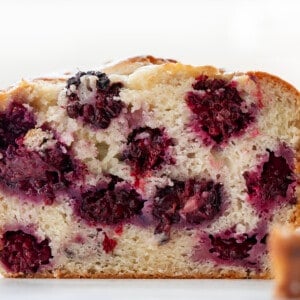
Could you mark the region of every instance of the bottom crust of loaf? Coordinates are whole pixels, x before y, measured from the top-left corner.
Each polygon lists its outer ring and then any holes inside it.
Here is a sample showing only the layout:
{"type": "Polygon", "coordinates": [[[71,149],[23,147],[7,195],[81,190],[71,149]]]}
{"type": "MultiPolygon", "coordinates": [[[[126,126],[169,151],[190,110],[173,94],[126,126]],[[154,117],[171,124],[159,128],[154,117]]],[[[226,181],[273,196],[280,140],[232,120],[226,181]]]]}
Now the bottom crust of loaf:
{"type": "Polygon", "coordinates": [[[134,274],[124,274],[120,275],[116,274],[84,274],[74,273],[67,271],[62,270],[54,273],[49,272],[32,274],[5,274],[5,278],[20,278],[53,279],[115,279],[273,279],[273,277],[266,273],[260,274],[251,275],[251,277],[247,276],[243,273],[231,271],[221,274],[217,272],[213,274],[209,275],[200,273],[191,275],[191,274],[174,275],[170,273],[160,274],[151,274],[153,275],[136,273],[134,274]]]}

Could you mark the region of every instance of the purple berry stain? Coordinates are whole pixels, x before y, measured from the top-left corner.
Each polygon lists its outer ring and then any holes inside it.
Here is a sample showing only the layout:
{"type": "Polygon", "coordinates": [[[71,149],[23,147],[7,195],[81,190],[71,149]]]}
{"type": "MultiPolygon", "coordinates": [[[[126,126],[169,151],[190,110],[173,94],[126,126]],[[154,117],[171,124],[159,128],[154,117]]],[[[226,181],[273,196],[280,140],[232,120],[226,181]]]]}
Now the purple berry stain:
{"type": "Polygon", "coordinates": [[[189,108],[193,114],[192,120],[193,128],[199,135],[206,145],[227,143],[231,137],[243,134],[248,126],[255,121],[257,110],[257,104],[252,104],[248,105],[241,97],[233,82],[227,82],[221,79],[209,79],[208,76],[202,75],[198,77],[193,85],[194,90],[187,93],[185,100],[189,108]]]}
{"type": "Polygon", "coordinates": [[[81,119],[84,124],[88,124],[97,129],[105,129],[109,127],[111,120],[118,117],[125,105],[122,101],[118,99],[120,91],[123,86],[121,82],[111,83],[109,79],[105,73],[90,71],[88,72],[78,72],[75,76],[70,78],[67,82],[67,93],[68,103],[66,109],[67,113],[70,118],[81,119]],[[78,93],[81,84],[81,77],[86,76],[94,76],[97,78],[96,85],[96,91],[90,99],[82,99],[83,96],[78,93]],[[75,91],[69,88],[73,86],[75,87],[75,91]]]}
{"type": "Polygon", "coordinates": [[[43,155],[35,151],[29,151],[22,145],[18,147],[9,146],[4,156],[0,162],[0,183],[4,189],[13,193],[17,193],[29,197],[34,197],[31,199],[38,199],[42,198],[46,204],[52,204],[55,198],[55,193],[60,190],[66,189],[71,184],[72,180],[78,176],[76,172],[76,163],[66,151],[66,147],[58,142],[54,148],[44,150],[43,155]]]}
{"type": "Polygon", "coordinates": [[[5,151],[9,145],[16,145],[17,138],[22,138],[29,130],[35,127],[36,123],[35,119],[34,114],[21,104],[16,102],[11,102],[5,111],[0,113],[0,151],[5,151]]]}
{"type": "MultiPolygon", "coordinates": [[[[285,157],[268,150],[268,160],[261,165],[257,165],[257,170],[250,172],[245,172],[244,175],[249,196],[249,202],[257,208],[261,212],[267,212],[271,209],[282,204],[290,203],[293,204],[296,202],[295,195],[295,185],[296,181],[295,176],[285,157]]],[[[286,151],[292,152],[288,148],[286,151]]]]}
{"type": "Polygon", "coordinates": [[[227,238],[222,238],[221,236],[217,236],[209,235],[209,238],[211,242],[211,246],[212,246],[209,250],[209,252],[215,255],[219,258],[223,260],[241,260],[246,258],[250,256],[249,252],[252,248],[257,242],[256,235],[248,236],[247,234],[243,234],[235,238],[231,237],[227,238]]]}
{"type": "Polygon", "coordinates": [[[0,259],[2,263],[7,269],[9,271],[15,273],[36,273],[42,265],[47,265],[52,257],[51,250],[49,244],[49,240],[45,239],[39,243],[35,236],[26,233],[20,230],[16,231],[9,231],[5,232],[0,242],[0,259]]]}
{"type": "Polygon", "coordinates": [[[114,239],[108,237],[106,233],[104,233],[104,238],[102,244],[103,249],[106,253],[110,253],[113,252],[113,251],[117,245],[117,241],[114,239]]]}
{"type": "Polygon", "coordinates": [[[127,146],[122,155],[122,159],[131,166],[133,173],[136,177],[144,176],[150,171],[160,169],[164,163],[169,164],[174,164],[175,160],[169,155],[168,148],[173,144],[171,140],[164,131],[164,129],[156,128],[144,127],[140,127],[133,130],[129,135],[127,141],[127,146]]]}
{"type": "Polygon", "coordinates": [[[5,111],[0,114],[0,150],[1,154],[0,165],[0,185],[5,191],[28,197],[32,197],[35,199],[42,197],[46,204],[50,204],[54,201],[56,191],[67,188],[72,181],[82,173],[84,168],[79,172],[79,163],[71,156],[70,151],[66,146],[57,141],[55,145],[40,152],[34,151],[30,151],[24,146],[23,141],[24,137],[29,130],[34,128],[36,123],[33,112],[24,106],[16,102],[12,102],[5,111]]]}
{"type": "Polygon", "coordinates": [[[199,234],[199,244],[195,247],[193,257],[194,260],[200,262],[210,262],[214,263],[218,266],[242,266],[253,271],[261,271],[262,262],[261,258],[268,252],[266,244],[266,240],[268,235],[268,228],[266,220],[262,220],[251,231],[238,233],[236,230],[236,225],[231,228],[218,233],[208,233],[202,230],[199,234]]]}

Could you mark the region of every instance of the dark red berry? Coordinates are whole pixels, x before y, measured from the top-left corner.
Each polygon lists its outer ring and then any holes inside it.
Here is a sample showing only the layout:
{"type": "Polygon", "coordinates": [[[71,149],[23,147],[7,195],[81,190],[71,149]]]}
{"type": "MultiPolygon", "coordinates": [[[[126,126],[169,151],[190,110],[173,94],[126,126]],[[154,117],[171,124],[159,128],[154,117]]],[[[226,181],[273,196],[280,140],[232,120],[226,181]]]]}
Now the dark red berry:
{"type": "Polygon", "coordinates": [[[24,136],[30,129],[34,128],[36,123],[35,119],[34,114],[21,104],[16,102],[13,102],[9,104],[8,108],[4,111],[0,113],[0,149],[4,150],[10,145],[16,145],[16,140],[24,136]]]}
{"type": "Polygon", "coordinates": [[[160,169],[163,163],[171,164],[175,163],[168,152],[168,148],[173,144],[171,139],[167,135],[164,131],[164,129],[156,128],[144,127],[140,127],[133,130],[129,135],[127,141],[127,146],[122,155],[122,159],[130,165],[135,175],[140,176],[144,174],[149,171],[153,170],[160,169]]]}
{"type": "Polygon", "coordinates": [[[154,201],[152,213],[155,218],[159,220],[159,224],[156,228],[155,233],[162,233],[169,234],[170,226],[171,224],[178,223],[181,219],[188,224],[200,224],[205,221],[211,220],[220,212],[223,199],[222,198],[222,184],[204,180],[198,181],[192,179],[185,182],[179,181],[175,181],[173,186],[167,186],[158,190],[154,201]]]}
{"type": "Polygon", "coordinates": [[[103,249],[106,253],[109,253],[113,251],[117,244],[117,241],[108,237],[106,233],[102,233],[104,234],[104,238],[102,243],[103,249]]]}
{"type": "Polygon", "coordinates": [[[46,265],[52,257],[48,238],[39,243],[38,242],[35,236],[25,233],[20,230],[16,231],[9,231],[5,232],[1,240],[0,253],[0,258],[2,263],[10,272],[17,273],[36,273],[41,265],[46,265]]]}
{"type": "Polygon", "coordinates": [[[257,242],[256,235],[250,236],[249,237],[247,233],[236,237],[223,238],[219,236],[208,235],[211,242],[211,246],[212,246],[209,250],[210,253],[212,253],[222,260],[241,260],[246,258],[250,256],[249,252],[252,248],[257,242]]]}
{"type": "Polygon", "coordinates": [[[188,92],[185,99],[188,106],[193,113],[193,122],[194,130],[198,131],[205,144],[218,144],[225,143],[233,136],[237,136],[243,133],[248,125],[255,121],[255,117],[257,112],[257,106],[254,104],[248,105],[242,98],[232,82],[230,83],[220,79],[210,79],[206,76],[202,75],[196,79],[196,81],[193,85],[194,91],[188,92]]]}
{"type": "Polygon", "coordinates": [[[114,232],[118,235],[122,235],[124,228],[123,229],[123,224],[118,224],[120,225],[115,226],[114,232]]]}
{"type": "Polygon", "coordinates": [[[71,85],[75,85],[76,89],[81,83],[81,77],[85,75],[92,75],[98,77],[97,83],[97,87],[101,90],[104,90],[108,88],[110,81],[106,74],[98,71],[93,71],[83,72],[79,71],[75,76],[68,79],[67,82],[67,86],[65,86],[69,89],[71,85]]]}
{"type": "Polygon", "coordinates": [[[163,188],[158,189],[155,198],[153,205],[152,214],[159,222],[155,230],[156,234],[164,233],[168,235],[170,234],[170,225],[176,223],[180,222],[180,216],[179,211],[183,205],[183,201],[182,196],[184,192],[185,183],[181,181],[174,181],[173,186],[167,186],[163,188]]]}
{"type": "Polygon", "coordinates": [[[249,201],[261,211],[267,211],[271,208],[278,204],[289,202],[292,202],[296,199],[291,195],[287,195],[288,188],[291,184],[295,183],[295,176],[292,171],[286,160],[283,156],[276,156],[274,152],[268,150],[269,156],[268,161],[264,162],[262,168],[258,166],[256,171],[250,172],[245,172],[244,175],[248,191],[249,197],[249,201]]]}
{"type": "Polygon", "coordinates": [[[183,195],[184,199],[184,205],[180,213],[185,216],[187,223],[194,224],[199,224],[206,220],[211,220],[220,212],[222,201],[222,185],[219,183],[215,183],[211,180],[212,181],[201,180],[203,181],[188,180],[185,185],[185,190],[183,195]]]}
{"type": "Polygon", "coordinates": [[[4,190],[23,195],[37,197],[42,197],[46,204],[51,204],[55,197],[56,192],[69,186],[75,177],[79,175],[79,170],[77,173],[77,162],[73,159],[65,146],[58,142],[53,148],[47,149],[41,154],[41,153],[34,151],[29,151],[22,145],[17,146],[19,147],[9,146],[3,157],[0,161],[0,183],[4,190]]]}
{"type": "Polygon", "coordinates": [[[71,85],[75,85],[75,87],[78,87],[80,84],[81,83],[80,78],[85,75],[87,75],[85,74],[87,73],[79,71],[81,72],[77,72],[75,76],[70,78],[67,80],[67,84],[66,87],[69,88],[70,88],[71,85]]]}
{"type": "Polygon", "coordinates": [[[134,216],[141,214],[141,211],[144,205],[144,201],[138,193],[127,183],[115,176],[113,176],[110,182],[106,183],[105,181],[101,182],[95,187],[90,187],[79,193],[74,192],[72,196],[75,200],[75,207],[78,212],[79,216],[92,225],[99,224],[117,224],[134,216]]]}
{"type": "Polygon", "coordinates": [[[204,230],[199,230],[199,244],[195,246],[195,251],[193,255],[194,259],[205,263],[209,262],[218,265],[242,267],[250,271],[260,272],[264,266],[263,258],[268,252],[266,241],[268,234],[268,225],[269,219],[265,218],[261,218],[254,228],[250,231],[241,233],[237,232],[237,228],[241,229],[241,223],[232,226],[222,231],[218,231],[217,233],[209,233],[204,230]]]}
{"type": "Polygon", "coordinates": [[[118,99],[120,91],[123,86],[121,83],[115,83],[111,84],[109,79],[105,73],[91,71],[87,72],[80,72],[78,73],[67,81],[67,90],[68,104],[66,108],[68,116],[71,118],[79,118],[86,124],[90,124],[96,128],[105,129],[110,125],[111,119],[115,118],[119,116],[124,106],[124,103],[118,99]],[[82,95],[78,95],[77,91],[70,91],[70,87],[73,85],[78,89],[81,83],[81,77],[85,75],[96,76],[97,80],[96,85],[97,89],[91,99],[81,99],[82,95]]]}

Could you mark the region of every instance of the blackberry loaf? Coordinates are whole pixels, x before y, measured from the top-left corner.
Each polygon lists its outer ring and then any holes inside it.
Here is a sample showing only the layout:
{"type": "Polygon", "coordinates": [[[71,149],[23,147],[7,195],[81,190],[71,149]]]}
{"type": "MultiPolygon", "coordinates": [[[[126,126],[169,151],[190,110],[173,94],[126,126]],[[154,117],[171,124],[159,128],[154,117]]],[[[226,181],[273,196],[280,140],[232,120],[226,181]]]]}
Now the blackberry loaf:
{"type": "Polygon", "coordinates": [[[80,72],[57,78],[43,78],[21,82],[16,86],[0,93],[0,266],[2,274],[7,277],[134,278],[272,278],[267,245],[268,235],[274,226],[299,224],[298,184],[299,162],[299,91],[275,76],[263,72],[231,73],[210,66],[194,67],[172,61],[150,57],[136,57],[95,71],[80,72]]]}

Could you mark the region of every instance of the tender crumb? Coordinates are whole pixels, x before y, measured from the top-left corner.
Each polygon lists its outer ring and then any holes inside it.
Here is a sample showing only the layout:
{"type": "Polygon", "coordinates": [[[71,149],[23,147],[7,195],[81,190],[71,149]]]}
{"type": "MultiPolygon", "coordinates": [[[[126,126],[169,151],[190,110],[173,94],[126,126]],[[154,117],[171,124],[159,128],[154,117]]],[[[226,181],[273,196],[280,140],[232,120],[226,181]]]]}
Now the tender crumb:
{"type": "Polygon", "coordinates": [[[29,151],[42,151],[48,148],[49,148],[53,147],[56,143],[57,142],[54,137],[52,132],[48,131],[45,131],[40,128],[36,128],[38,129],[33,129],[29,130],[24,138],[24,144],[29,151]]]}

